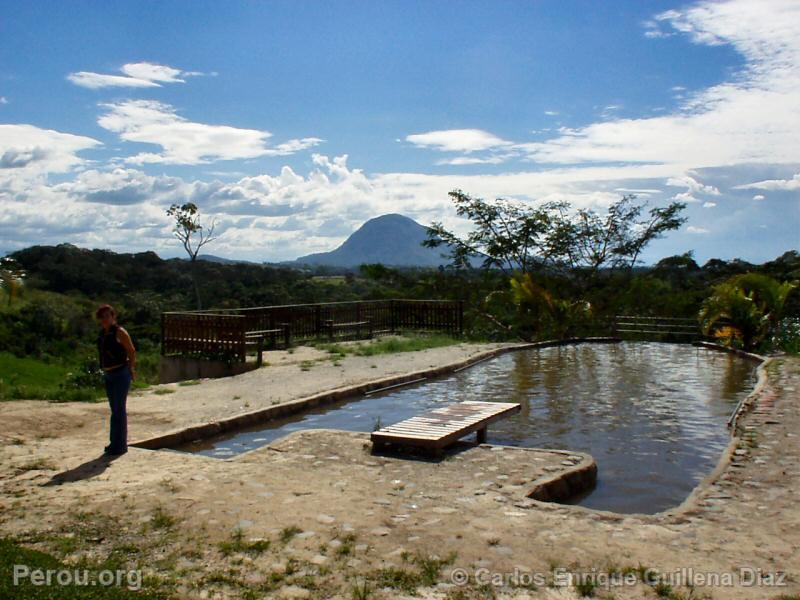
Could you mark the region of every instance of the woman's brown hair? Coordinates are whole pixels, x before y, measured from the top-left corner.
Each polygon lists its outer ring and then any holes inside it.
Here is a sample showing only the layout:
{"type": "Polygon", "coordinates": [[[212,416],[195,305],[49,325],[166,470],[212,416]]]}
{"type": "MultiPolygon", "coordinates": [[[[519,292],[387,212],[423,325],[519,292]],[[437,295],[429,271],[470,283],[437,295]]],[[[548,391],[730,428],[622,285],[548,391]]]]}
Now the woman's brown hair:
{"type": "Polygon", "coordinates": [[[116,317],[116,312],[114,308],[109,304],[102,305],[96,310],[95,317],[99,320],[107,311],[112,317],[116,317]]]}

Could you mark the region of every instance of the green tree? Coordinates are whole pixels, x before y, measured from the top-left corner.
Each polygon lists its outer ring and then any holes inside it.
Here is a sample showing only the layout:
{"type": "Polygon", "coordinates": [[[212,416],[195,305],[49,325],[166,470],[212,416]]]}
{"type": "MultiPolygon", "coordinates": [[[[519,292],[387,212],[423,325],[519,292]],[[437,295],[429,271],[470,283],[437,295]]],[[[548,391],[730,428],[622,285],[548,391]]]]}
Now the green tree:
{"type": "Polygon", "coordinates": [[[167,215],[173,218],[175,222],[173,233],[181,242],[190,259],[192,278],[196,298],[197,310],[201,309],[202,305],[197,274],[196,262],[199,251],[205,245],[216,239],[213,232],[217,221],[213,220],[209,228],[205,231],[200,222],[199,208],[193,203],[189,202],[182,205],[172,204],[167,211],[167,215]]]}
{"type": "Polygon", "coordinates": [[[730,345],[740,346],[747,350],[752,350],[776,330],[780,322],[784,306],[789,295],[797,286],[798,282],[782,282],[761,273],[748,273],[735,276],[713,287],[712,293],[703,303],[699,316],[701,327],[706,335],[712,334],[730,345]]]}
{"type": "Polygon", "coordinates": [[[643,217],[646,205],[637,202],[634,195],[623,196],[602,214],[586,209],[575,209],[567,202],[552,202],[535,205],[500,199],[489,201],[473,197],[460,190],[449,192],[458,215],[472,222],[472,230],[465,236],[459,236],[437,222],[428,227],[428,237],[423,244],[429,247],[447,246],[452,267],[468,269],[480,259],[483,271],[501,271],[510,282],[511,293],[501,290],[490,293],[482,302],[482,316],[510,334],[512,327],[504,321],[504,304],[514,303],[523,330],[531,328],[534,313],[548,320],[557,332],[566,331],[587,314],[588,303],[585,299],[601,269],[633,271],[645,246],[686,221],[681,215],[685,203],[675,202],[665,207],[654,207],[643,217]],[[572,298],[545,297],[541,286],[533,278],[549,272],[565,275],[576,292],[572,298]]]}
{"type": "Polygon", "coordinates": [[[549,202],[534,206],[499,198],[492,202],[470,196],[459,189],[449,193],[455,206],[457,215],[472,222],[474,228],[465,236],[458,236],[436,221],[428,227],[428,237],[423,244],[429,248],[445,245],[449,248],[451,261],[455,266],[469,267],[476,258],[481,259],[483,268],[498,268],[510,277],[516,271],[529,273],[542,266],[587,272],[591,279],[601,268],[635,267],[645,246],[669,231],[679,228],[686,220],[681,214],[686,203],[674,202],[665,207],[654,207],[642,218],[646,205],[637,202],[635,195],[626,195],[610,206],[604,214],[588,209],[576,209],[566,202],[549,202]]]}
{"type": "Polygon", "coordinates": [[[530,206],[517,202],[500,199],[491,202],[478,198],[474,198],[460,190],[455,190],[449,193],[455,206],[457,215],[473,222],[473,230],[463,238],[446,229],[441,223],[436,222],[427,227],[428,238],[423,242],[424,246],[434,248],[444,245],[448,247],[452,264],[457,267],[469,267],[477,260],[482,260],[482,267],[498,269],[510,277],[516,269],[526,273],[552,258],[546,243],[561,209],[567,206],[562,203],[546,203],[540,206],[530,206]]]}
{"type": "Polygon", "coordinates": [[[7,303],[10,307],[13,299],[17,297],[22,289],[26,273],[14,259],[10,257],[0,258],[0,289],[3,289],[7,295],[7,303]]]}
{"type": "Polygon", "coordinates": [[[687,219],[681,215],[686,203],[674,202],[664,207],[654,207],[642,218],[646,205],[636,202],[636,195],[624,195],[603,214],[589,209],[572,210],[570,206],[562,204],[558,208],[558,216],[548,234],[546,245],[548,253],[562,266],[572,270],[580,270],[587,274],[591,281],[602,268],[626,268],[629,272],[636,266],[645,247],[668,232],[679,228],[687,219]]]}

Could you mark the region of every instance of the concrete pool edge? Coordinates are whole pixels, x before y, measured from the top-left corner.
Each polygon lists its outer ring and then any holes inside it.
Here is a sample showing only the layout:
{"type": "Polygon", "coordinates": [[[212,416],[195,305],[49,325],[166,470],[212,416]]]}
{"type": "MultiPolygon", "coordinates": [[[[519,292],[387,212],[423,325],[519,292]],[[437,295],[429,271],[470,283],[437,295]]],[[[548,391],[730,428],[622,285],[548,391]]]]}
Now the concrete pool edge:
{"type": "MultiPolygon", "coordinates": [[[[478,444],[462,440],[450,447],[452,453],[440,459],[433,459],[424,456],[414,455],[412,459],[438,463],[466,450],[479,449],[509,452],[536,456],[547,455],[556,455],[563,458],[558,471],[535,478],[523,485],[527,490],[522,493],[522,497],[530,502],[527,508],[544,503],[561,503],[591,491],[596,486],[597,474],[597,464],[593,456],[585,452],[548,448],[536,448],[484,443],[478,444]]],[[[368,432],[343,431],[329,428],[311,428],[300,431],[293,431],[269,444],[243,452],[235,456],[221,459],[203,456],[207,459],[231,463],[244,462],[251,462],[269,451],[286,452],[278,446],[291,441],[292,437],[331,433],[344,434],[351,438],[359,439],[370,456],[383,458],[408,460],[409,456],[401,454],[393,454],[373,453],[368,432]]]]}
{"type": "Polygon", "coordinates": [[[562,346],[586,343],[620,343],[622,339],[614,337],[586,337],[515,344],[480,352],[466,359],[440,366],[382,378],[322,392],[220,420],[203,423],[171,431],[152,437],[130,443],[129,446],[152,450],[171,448],[200,439],[211,437],[230,431],[263,423],[279,418],[293,415],[320,406],[371,392],[387,387],[405,384],[462,370],[489,359],[514,351],[562,346]]]}
{"type": "MultiPolygon", "coordinates": [[[[143,449],[169,449],[196,440],[298,413],[334,402],[351,398],[387,387],[402,385],[462,370],[495,357],[518,350],[535,349],[589,343],[619,343],[622,339],[611,337],[590,337],[515,344],[476,353],[466,359],[440,366],[382,378],[318,393],[222,420],[205,423],[169,432],[130,444],[143,449]]],[[[620,513],[561,503],[569,498],[589,489],[586,482],[596,483],[597,465],[592,457],[587,454],[592,464],[584,469],[575,469],[538,480],[527,497],[541,506],[564,509],[585,515],[615,520],[623,516],[635,516],[651,522],[679,519],[683,516],[700,512],[703,498],[730,466],[734,453],[742,441],[736,426],[731,428],[731,438],[712,471],[697,484],[680,504],[655,513],[620,513]],[[588,471],[592,473],[572,473],[572,471],[588,471]],[[565,490],[576,489],[565,496],[565,490]],[[561,481],[566,476],[568,481],[561,481]]],[[[707,342],[693,342],[690,346],[737,355],[742,358],[759,362],[757,369],[758,379],[753,389],[742,401],[735,411],[737,418],[751,409],[767,384],[766,368],[770,358],[707,342]]],[[[222,460],[235,461],[260,449],[256,448],[222,460]]]]}
{"type": "Polygon", "coordinates": [[[703,507],[698,505],[704,500],[704,495],[708,493],[720,479],[722,475],[728,471],[733,461],[735,452],[743,441],[738,425],[739,418],[750,412],[764,392],[769,382],[769,376],[767,368],[771,362],[772,358],[716,344],[705,342],[699,342],[692,345],[704,348],[736,355],[751,360],[759,362],[756,371],[757,379],[752,391],[737,405],[731,419],[731,438],[715,467],[707,476],[703,478],[682,503],[675,508],[666,510],[649,516],[656,517],[679,517],[703,511],[703,507]]]}

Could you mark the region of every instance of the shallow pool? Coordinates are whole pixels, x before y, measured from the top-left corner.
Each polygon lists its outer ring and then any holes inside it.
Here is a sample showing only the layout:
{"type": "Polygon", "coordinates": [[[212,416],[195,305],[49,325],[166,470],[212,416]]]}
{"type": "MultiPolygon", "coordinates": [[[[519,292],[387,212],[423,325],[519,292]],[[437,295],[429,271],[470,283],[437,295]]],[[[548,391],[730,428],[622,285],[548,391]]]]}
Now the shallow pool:
{"type": "Polygon", "coordinates": [[[755,381],[755,364],[736,356],[686,345],[627,342],[616,344],[585,344],[511,352],[456,373],[421,383],[339,403],[259,426],[186,445],[177,449],[224,458],[261,446],[296,430],[314,428],[372,431],[376,426],[394,423],[435,407],[465,400],[490,400],[522,403],[521,413],[489,426],[488,443],[532,447],[566,449],[591,453],[598,463],[598,484],[594,491],[574,502],[588,507],[619,512],[654,513],[680,504],[703,477],[712,470],[730,439],[726,421],[739,400],[748,394],[755,381]]]}

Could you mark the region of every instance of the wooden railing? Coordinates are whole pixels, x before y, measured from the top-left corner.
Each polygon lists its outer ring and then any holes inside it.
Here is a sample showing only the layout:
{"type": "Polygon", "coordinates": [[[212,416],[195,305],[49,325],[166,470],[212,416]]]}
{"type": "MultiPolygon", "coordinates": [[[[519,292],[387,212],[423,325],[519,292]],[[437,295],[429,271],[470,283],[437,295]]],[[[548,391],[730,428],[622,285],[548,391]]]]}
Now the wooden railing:
{"type": "MultiPolygon", "coordinates": [[[[456,335],[463,334],[463,301],[455,301],[392,299],[385,300],[288,305],[201,311],[169,312],[162,313],[162,354],[245,361],[247,333],[288,328],[288,338],[294,342],[329,337],[338,332],[336,324],[369,323],[362,330],[371,334],[392,333],[406,330],[425,331],[438,331],[456,335]]],[[[340,333],[361,332],[361,328],[342,328],[340,333]]]]}
{"type": "Polygon", "coordinates": [[[167,356],[181,355],[202,358],[244,362],[246,355],[246,342],[247,320],[242,315],[211,313],[172,313],[162,313],[161,354],[167,356]]]}
{"type": "Polygon", "coordinates": [[[613,334],[625,338],[646,339],[660,341],[672,340],[681,341],[689,341],[705,339],[700,329],[697,319],[668,317],[655,317],[622,315],[615,317],[613,334]]]}

